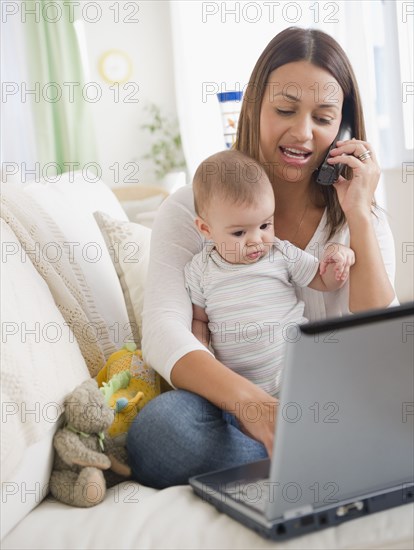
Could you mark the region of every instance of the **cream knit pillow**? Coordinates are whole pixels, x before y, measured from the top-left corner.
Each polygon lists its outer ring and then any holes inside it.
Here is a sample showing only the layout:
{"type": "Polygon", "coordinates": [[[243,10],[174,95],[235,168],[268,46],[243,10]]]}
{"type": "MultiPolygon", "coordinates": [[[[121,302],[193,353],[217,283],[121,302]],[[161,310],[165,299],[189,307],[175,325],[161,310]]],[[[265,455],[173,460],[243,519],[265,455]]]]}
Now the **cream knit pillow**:
{"type": "Polygon", "coordinates": [[[147,273],[149,256],[151,229],[136,223],[117,220],[102,212],[95,212],[94,217],[101,231],[120,281],[130,322],[129,330],[131,339],[141,348],[143,298],[145,281],[147,273]]]}

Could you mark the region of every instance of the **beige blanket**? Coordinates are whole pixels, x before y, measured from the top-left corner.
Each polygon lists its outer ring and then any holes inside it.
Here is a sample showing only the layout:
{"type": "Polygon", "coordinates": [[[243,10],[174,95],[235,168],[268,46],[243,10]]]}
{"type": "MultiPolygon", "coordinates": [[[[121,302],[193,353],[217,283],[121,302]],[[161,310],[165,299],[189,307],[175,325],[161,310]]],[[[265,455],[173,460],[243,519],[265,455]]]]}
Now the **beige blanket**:
{"type": "Polygon", "coordinates": [[[1,188],[1,211],[0,215],[13,231],[35,267],[47,284],[57,306],[66,322],[74,334],[91,376],[95,376],[102,367],[109,355],[118,350],[112,341],[107,327],[97,311],[91,291],[87,285],[83,274],[79,266],[69,254],[69,249],[63,245],[66,239],[52,218],[19,189],[15,189],[13,185],[5,185],[1,188]],[[37,252],[45,247],[50,242],[60,243],[62,251],[61,260],[50,262],[45,255],[37,252]],[[91,338],[91,325],[100,338],[91,338]]]}

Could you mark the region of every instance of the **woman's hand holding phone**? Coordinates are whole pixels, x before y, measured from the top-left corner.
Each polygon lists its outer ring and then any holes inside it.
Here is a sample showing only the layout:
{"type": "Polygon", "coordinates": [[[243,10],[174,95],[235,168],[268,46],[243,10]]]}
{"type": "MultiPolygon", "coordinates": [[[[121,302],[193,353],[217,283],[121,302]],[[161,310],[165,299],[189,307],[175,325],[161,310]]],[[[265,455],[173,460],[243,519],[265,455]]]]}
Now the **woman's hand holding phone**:
{"type": "Polygon", "coordinates": [[[352,215],[362,213],[366,215],[370,214],[375,191],[378,183],[381,172],[375,155],[370,144],[361,140],[352,139],[344,141],[337,141],[336,146],[330,152],[330,156],[327,162],[330,165],[343,164],[352,169],[352,179],[348,180],[340,176],[337,182],[333,184],[337,192],[339,202],[347,218],[352,215]],[[370,155],[361,161],[360,157],[369,150],[370,155]]]}

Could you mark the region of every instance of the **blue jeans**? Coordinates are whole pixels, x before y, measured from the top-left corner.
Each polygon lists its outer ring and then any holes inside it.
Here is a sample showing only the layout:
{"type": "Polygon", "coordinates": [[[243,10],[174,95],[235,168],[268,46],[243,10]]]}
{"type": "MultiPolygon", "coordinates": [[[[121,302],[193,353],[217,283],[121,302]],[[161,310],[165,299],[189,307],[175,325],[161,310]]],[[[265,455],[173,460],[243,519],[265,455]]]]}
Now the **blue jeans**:
{"type": "Polygon", "coordinates": [[[133,476],[138,482],[150,487],[163,488],[175,485],[187,484],[189,477],[218,469],[231,467],[268,457],[265,446],[240,431],[237,420],[234,416],[220,409],[198,395],[184,390],[174,390],[160,395],[148,403],[133,421],[127,436],[127,449],[133,476]]]}

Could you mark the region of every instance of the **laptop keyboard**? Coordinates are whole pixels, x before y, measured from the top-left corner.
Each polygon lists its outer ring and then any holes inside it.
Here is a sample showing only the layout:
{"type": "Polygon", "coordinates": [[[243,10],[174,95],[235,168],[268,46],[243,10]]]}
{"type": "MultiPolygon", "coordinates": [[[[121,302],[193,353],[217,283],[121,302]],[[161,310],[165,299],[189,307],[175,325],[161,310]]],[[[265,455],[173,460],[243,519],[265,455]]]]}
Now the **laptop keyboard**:
{"type": "Polygon", "coordinates": [[[270,496],[271,483],[269,478],[262,478],[264,479],[248,480],[239,480],[225,484],[222,489],[224,493],[236,501],[251,507],[259,511],[264,512],[267,503],[270,501],[271,495],[270,496]]]}

